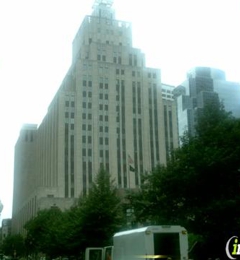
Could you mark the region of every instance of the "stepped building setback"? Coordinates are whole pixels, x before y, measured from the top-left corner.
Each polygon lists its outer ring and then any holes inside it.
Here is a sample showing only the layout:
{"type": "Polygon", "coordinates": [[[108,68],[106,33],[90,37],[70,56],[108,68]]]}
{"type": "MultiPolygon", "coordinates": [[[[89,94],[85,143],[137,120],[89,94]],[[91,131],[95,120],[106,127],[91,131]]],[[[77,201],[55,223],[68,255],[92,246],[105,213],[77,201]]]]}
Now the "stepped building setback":
{"type": "Polygon", "coordinates": [[[14,186],[12,226],[13,233],[22,233],[24,224],[39,210],[56,206],[64,210],[70,207],[80,195],[86,195],[97,173],[102,165],[110,173],[119,189],[138,188],[141,174],[150,170],[159,163],[165,163],[170,148],[175,148],[178,144],[176,120],[176,110],[171,108],[173,101],[162,97],[160,69],[146,67],[144,54],[140,50],[132,46],[132,40],[131,23],[123,21],[116,20],[112,1],[102,0],[95,0],[92,15],[85,17],[73,41],[72,50],[72,63],[60,87],[48,108],[48,112],[39,126],[33,125],[25,125],[22,129],[15,147],[14,186]]]}

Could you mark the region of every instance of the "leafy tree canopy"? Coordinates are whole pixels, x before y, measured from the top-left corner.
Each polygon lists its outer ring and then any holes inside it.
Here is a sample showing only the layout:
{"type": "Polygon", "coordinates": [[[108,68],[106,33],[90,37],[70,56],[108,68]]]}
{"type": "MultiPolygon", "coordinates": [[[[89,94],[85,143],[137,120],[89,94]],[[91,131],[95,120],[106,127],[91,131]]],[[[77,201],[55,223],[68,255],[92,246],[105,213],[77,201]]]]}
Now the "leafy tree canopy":
{"type": "Polygon", "coordinates": [[[83,235],[83,243],[85,247],[90,246],[105,246],[111,243],[111,239],[113,234],[120,229],[124,222],[124,219],[122,205],[119,197],[117,194],[117,190],[109,175],[104,169],[100,169],[95,181],[92,186],[89,192],[88,196],[80,198],[79,203],[79,214],[81,221],[81,231],[80,231],[83,235]]]}
{"type": "Polygon", "coordinates": [[[60,209],[56,207],[52,207],[52,208],[39,211],[37,216],[26,223],[25,228],[27,231],[26,243],[28,251],[28,253],[33,253],[40,252],[44,253],[49,256],[54,257],[58,256],[62,251],[61,243],[62,239],[61,233],[64,223],[63,218],[63,214],[60,209]]]}
{"type": "Polygon", "coordinates": [[[203,251],[207,254],[224,253],[225,244],[228,238],[234,234],[238,234],[240,226],[239,220],[240,212],[240,187],[239,183],[240,175],[240,121],[224,111],[222,107],[211,105],[207,105],[200,116],[196,130],[197,135],[193,138],[186,133],[182,139],[182,146],[173,153],[172,157],[165,166],[158,166],[149,174],[143,177],[143,185],[141,191],[135,195],[133,194],[131,199],[137,217],[139,221],[161,224],[179,224],[184,226],[191,232],[200,237],[205,243],[203,251]]]}
{"type": "Polygon", "coordinates": [[[18,234],[19,235],[10,235],[3,239],[2,246],[2,251],[4,255],[14,257],[14,258],[19,257],[23,257],[25,254],[25,245],[23,236],[18,234]]]}
{"type": "Polygon", "coordinates": [[[88,195],[80,197],[78,203],[70,209],[64,212],[62,212],[58,207],[53,207],[50,209],[39,211],[37,216],[28,222],[25,226],[27,233],[26,242],[28,253],[33,253],[42,252],[51,258],[55,258],[58,256],[78,256],[84,251],[86,247],[106,246],[110,244],[113,233],[119,230],[124,222],[124,217],[122,208],[122,204],[117,194],[116,188],[108,173],[102,168],[97,175],[95,181],[89,191],[88,195]]]}

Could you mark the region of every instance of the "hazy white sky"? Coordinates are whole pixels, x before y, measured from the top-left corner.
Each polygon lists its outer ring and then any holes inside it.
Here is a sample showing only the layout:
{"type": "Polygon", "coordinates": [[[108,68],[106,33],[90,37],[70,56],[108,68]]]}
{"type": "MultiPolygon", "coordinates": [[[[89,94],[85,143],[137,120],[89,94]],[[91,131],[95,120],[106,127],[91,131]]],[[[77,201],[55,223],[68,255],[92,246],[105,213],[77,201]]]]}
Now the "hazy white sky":
{"type": "MultiPolygon", "coordinates": [[[[14,146],[23,123],[40,123],[47,110],[48,106],[70,66],[71,58],[71,43],[85,14],[90,14],[93,0],[0,0],[0,85],[1,91],[0,114],[1,118],[0,143],[0,199],[4,205],[1,219],[11,217],[12,197],[14,146]]],[[[148,66],[160,68],[162,72],[162,82],[173,85],[177,85],[185,79],[186,72],[193,67],[201,65],[214,67],[225,70],[228,80],[240,82],[240,39],[239,35],[240,19],[240,0],[115,0],[116,15],[118,19],[132,21],[133,37],[133,45],[145,52],[148,66]]]]}

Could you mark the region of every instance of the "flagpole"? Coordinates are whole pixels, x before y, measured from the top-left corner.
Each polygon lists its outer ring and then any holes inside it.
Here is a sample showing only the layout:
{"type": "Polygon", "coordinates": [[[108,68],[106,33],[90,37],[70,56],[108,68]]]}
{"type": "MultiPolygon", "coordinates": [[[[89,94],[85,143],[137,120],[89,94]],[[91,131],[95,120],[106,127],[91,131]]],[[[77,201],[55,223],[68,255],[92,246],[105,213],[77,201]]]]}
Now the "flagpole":
{"type": "Polygon", "coordinates": [[[128,184],[130,190],[130,168],[129,170],[130,166],[129,161],[128,162],[128,167],[126,168],[128,168],[127,172],[128,176],[128,184]]]}
{"type": "Polygon", "coordinates": [[[127,163],[128,167],[127,171],[128,179],[128,184],[129,190],[131,188],[130,183],[131,178],[130,177],[130,171],[134,171],[134,168],[130,165],[134,163],[134,162],[130,155],[128,153],[128,165],[127,163]]]}

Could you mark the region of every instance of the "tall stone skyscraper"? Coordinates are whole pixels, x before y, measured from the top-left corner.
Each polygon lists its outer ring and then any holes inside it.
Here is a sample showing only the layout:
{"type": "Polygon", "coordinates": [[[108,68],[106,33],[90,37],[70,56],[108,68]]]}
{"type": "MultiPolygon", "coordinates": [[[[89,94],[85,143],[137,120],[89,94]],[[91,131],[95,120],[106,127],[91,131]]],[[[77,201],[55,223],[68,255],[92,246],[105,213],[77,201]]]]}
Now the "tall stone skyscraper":
{"type": "Polygon", "coordinates": [[[15,150],[15,157],[13,213],[13,232],[21,232],[24,223],[41,209],[57,206],[62,209],[70,207],[79,196],[86,194],[100,167],[104,167],[111,175],[119,189],[135,188],[139,186],[141,174],[150,170],[159,163],[165,163],[167,154],[165,137],[163,104],[161,88],[160,69],[145,67],[145,55],[138,49],[132,47],[132,39],[131,24],[127,22],[116,20],[111,1],[103,0],[95,0],[92,15],[85,17],[73,41],[72,50],[72,63],[60,87],[48,108],[48,112],[38,128],[33,125],[27,125],[21,131],[15,150]],[[27,178],[26,182],[23,178],[27,178]]]}

